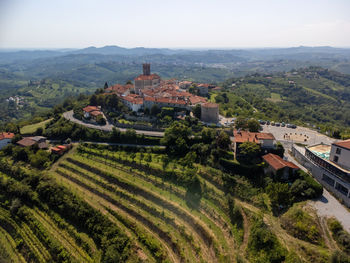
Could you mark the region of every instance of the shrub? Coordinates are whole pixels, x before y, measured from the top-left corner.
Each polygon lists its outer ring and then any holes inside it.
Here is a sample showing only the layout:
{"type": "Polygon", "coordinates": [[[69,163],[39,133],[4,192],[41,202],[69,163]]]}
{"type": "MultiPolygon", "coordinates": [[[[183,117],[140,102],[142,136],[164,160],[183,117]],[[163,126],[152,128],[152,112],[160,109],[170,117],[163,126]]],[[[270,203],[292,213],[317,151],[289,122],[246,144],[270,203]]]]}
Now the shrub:
{"type": "Polygon", "coordinates": [[[284,214],[281,218],[281,223],[283,228],[289,233],[293,236],[302,240],[310,242],[316,244],[321,244],[322,239],[320,231],[319,226],[315,220],[308,214],[303,210],[297,207],[298,206],[293,206],[288,212],[284,214]]]}
{"type": "Polygon", "coordinates": [[[281,245],[277,238],[275,234],[274,235],[265,223],[264,223],[262,218],[258,218],[254,223],[252,227],[248,242],[248,246],[249,256],[252,262],[257,262],[261,263],[270,262],[276,262],[274,263],[283,262],[285,259],[287,254],[287,250],[281,245]]]}
{"type": "Polygon", "coordinates": [[[330,218],[328,221],[328,225],[331,231],[334,238],[339,246],[343,248],[346,253],[350,254],[350,234],[344,230],[342,226],[339,221],[338,221],[334,218],[330,218]]]}

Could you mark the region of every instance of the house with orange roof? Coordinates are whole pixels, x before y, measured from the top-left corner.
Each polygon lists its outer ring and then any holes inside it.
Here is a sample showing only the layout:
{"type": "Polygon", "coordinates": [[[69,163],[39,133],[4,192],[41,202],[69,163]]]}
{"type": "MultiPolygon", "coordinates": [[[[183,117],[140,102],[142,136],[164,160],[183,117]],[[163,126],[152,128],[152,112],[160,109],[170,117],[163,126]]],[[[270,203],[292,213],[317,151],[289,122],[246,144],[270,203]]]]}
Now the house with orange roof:
{"type": "Polygon", "coordinates": [[[240,130],[234,130],[233,135],[234,135],[233,140],[233,144],[234,144],[233,148],[236,155],[238,152],[238,147],[241,143],[248,142],[253,142],[258,144],[264,149],[271,149],[275,147],[275,137],[270,133],[261,133],[251,132],[238,129],[240,130]]]}
{"type": "Polygon", "coordinates": [[[142,97],[136,94],[130,94],[126,96],[122,96],[121,99],[124,105],[125,105],[130,109],[135,112],[136,112],[143,108],[144,101],[142,97]]]}
{"type": "Polygon", "coordinates": [[[129,95],[131,90],[134,90],[134,86],[132,84],[128,84],[124,85],[117,84],[112,86],[111,86],[106,89],[105,88],[105,92],[110,93],[114,93],[120,96],[124,96],[129,95]]]}
{"type": "Polygon", "coordinates": [[[0,149],[1,149],[10,143],[13,138],[14,138],[15,134],[10,132],[1,132],[0,135],[0,149]]]}
{"type": "Polygon", "coordinates": [[[267,174],[272,174],[281,176],[281,179],[286,180],[287,180],[293,175],[300,169],[298,166],[291,162],[287,161],[283,159],[280,156],[270,153],[263,156],[262,157],[265,163],[266,163],[266,167],[264,168],[264,172],[267,174]]]}
{"type": "Polygon", "coordinates": [[[99,106],[87,106],[83,108],[84,116],[84,118],[88,119],[90,118],[95,119],[100,115],[104,116],[103,115],[103,114],[101,110],[101,107],[99,106]]]}

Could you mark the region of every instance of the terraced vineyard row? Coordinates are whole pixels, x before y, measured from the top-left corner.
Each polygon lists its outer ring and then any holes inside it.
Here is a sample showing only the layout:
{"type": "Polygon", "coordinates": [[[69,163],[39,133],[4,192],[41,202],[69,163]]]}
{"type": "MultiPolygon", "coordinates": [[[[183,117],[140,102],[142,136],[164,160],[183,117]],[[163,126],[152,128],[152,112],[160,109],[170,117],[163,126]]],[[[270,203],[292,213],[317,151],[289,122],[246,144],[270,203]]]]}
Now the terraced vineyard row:
{"type": "MultiPolygon", "coordinates": [[[[80,195],[104,209],[129,230],[136,224],[138,231],[131,231],[137,240],[142,241],[137,233],[149,233],[155,240],[159,240],[163,250],[168,252],[168,259],[172,261],[183,262],[187,261],[192,262],[200,261],[213,262],[234,262],[235,255],[234,248],[236,243],[232,234],[232,226],[224,211],[217,206],[209,199],[202,199],[198,208],[194,208],[190,202],[186,202],[186,190],[183,186],[175,184],[170,181],[160,180],[161,177],[114,160],[105,160],[97,153],[92,151],[88,154],[74,153],[63,159],[54,170],[55,174],[64,184],[68,184],[80,195]]],[[[162,257],[157,257],[150,247],[144,242],[140,242],[158,262],[162,257]]]]}

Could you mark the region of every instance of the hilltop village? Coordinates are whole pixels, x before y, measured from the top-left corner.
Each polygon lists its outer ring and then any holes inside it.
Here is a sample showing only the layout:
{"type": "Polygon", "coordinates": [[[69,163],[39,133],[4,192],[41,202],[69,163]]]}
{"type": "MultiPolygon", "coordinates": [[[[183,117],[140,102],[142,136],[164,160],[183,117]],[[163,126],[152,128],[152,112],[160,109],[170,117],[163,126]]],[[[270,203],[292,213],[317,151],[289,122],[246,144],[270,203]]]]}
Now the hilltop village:
{"type": "MultiPolygon", "coordinates": [[[[143,73],[134,79],[134,84],[129,83],[124,85],[118,84],[105,88],[105,93],[111,94],[115,94],[120,98],[124,105],[134,112],[138,112],[146,109],[150,110],[155,105],[160,108],[169,107],[179,110],[185,110],[190,111],[197,105],[201,105],[202,121],[216,124],[219,120],[219,109],[218,104],[208,102],[207,99],[209,89],[221,89],[213,85],[200,83],[196,86],[198,90],[198,95],[191,94],[188,90],[194,83],[187,81],[180,82],[175,79],[166,80],[162,80],[160,76],[156,74],[151,74],[150,64],[147,63],[143,65],[143,73]]],[[[95,112],[93,116],[96,116],[98,110],[94,108],[89,107],[84,109],[84,113],[95,112]]]]}

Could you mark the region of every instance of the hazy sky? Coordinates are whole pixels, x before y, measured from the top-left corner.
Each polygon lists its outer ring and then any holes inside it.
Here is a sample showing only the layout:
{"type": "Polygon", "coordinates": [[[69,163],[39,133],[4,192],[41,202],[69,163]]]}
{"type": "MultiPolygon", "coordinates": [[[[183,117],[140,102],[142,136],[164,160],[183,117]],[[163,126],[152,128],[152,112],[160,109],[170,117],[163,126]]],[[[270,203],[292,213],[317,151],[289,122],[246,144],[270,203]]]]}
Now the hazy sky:
{"type": "Polygon", "coordinates": [[[170,0],[152,0],[146,1],[134,0],[0,0],[0,48],[78,48],[92,46],[116,45],[128,47],[286,47],[303,45],[308,46],[325,46],[323,45],[350,47],[350,0],[170,0]]]}

